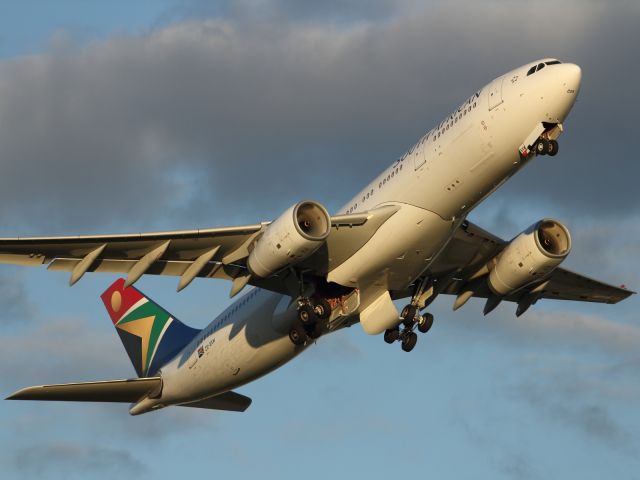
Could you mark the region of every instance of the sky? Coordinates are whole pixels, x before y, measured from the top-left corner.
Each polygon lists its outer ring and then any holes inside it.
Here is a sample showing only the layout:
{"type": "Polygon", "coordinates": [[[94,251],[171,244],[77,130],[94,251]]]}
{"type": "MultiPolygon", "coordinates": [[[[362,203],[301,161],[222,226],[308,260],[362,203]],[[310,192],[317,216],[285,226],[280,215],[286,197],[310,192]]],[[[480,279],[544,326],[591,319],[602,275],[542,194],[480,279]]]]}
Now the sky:
{"type": "MultiPolygon", "coordinates": [[[[235,2],[165,1],[2,1],[0,10],[0,236],[129,232],[236,225],[271,219],[302,198],[313,198],[334,211],[465,99],[500,74],[544,56],[578,63],[584,72],[580,96],[565,125],[558,156],[538,158],[470,214],[470,220],[508,239],[544,216],[558,218],[570,228],[574,246],[565,266],[609,282],[640,289],[640,206],[637,183],[638,96],[637,91],[640,6],[637,1],[369,1],[240,0],[235,2]]],[[[615,306],[543,301],[516,319],[514,305],[504,304],[484,318],[481,301],[473,300],[454,314],[453,298],[442,296],[430,307],[437,321],[409,355],[357,326],[322,338],[301,356],[270,375],[238,390],[255,401],[245,414],[172,408],[132,418],[124,405],[0,402],[0,476],[7,478],[219,477],[340,478],[356,475],[373,479],[404,475],[455,479],[640,478],[640,330],[637,295],[615,306]]],[[[0,266],[0,390],[5,396],[27,385],[133,377],[135,373],[98,297],[116,277],[105,274],[87,275],[71,289],[65,273],[0,266]]],[[[177,295],[175,278],[142,278],[136,285],[187,324],[201,328],[228,304],[228,283],[200,279],[177,295]]]]}

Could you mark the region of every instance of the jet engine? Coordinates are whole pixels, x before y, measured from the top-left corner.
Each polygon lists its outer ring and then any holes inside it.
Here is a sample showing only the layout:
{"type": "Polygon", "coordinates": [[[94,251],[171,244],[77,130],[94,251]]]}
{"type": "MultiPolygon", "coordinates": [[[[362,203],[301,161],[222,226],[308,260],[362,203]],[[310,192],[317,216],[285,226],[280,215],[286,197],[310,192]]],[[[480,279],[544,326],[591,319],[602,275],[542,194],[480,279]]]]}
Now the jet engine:
{"type": "Polygon", "coordinates": [[[488,277],[488,285],[497,296],[506,296],[531,283],[541,280],[553,271],[567,256],[571,249],[571,239],[568,229],[558,221],[550,219],[544,219],[531,226],[511,241],[498,257],[488,277]]]}
{"type": "Polygon", "coordinates": [[[293,265],[307,258],[323,245],[331,230],[331,219],[325,208],[318,203],[311,201],[302,201],[289,208],[279,217],[267,226],[263,234],[257,239],[247,261],[248,268],[252,275],[262,278],[266,278],[289,266],[293,265]]]}

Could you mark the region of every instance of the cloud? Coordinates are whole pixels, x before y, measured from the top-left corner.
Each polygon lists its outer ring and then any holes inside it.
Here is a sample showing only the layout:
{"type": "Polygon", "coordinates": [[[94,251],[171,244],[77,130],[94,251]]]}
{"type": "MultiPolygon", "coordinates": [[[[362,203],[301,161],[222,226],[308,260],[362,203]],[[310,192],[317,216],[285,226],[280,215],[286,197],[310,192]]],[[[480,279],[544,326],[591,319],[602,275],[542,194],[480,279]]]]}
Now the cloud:
{"type": "Polygon", "coordinates": [[[611,413],[608,407],[603,405],[598,401],[594,402],[578,397],[560,394],[554,389],[555,383],[539,384],[534,381],[524,383],[513,389],[514,395],[528,404],[551,422],[559,422],[605,444],[609,447],[628,454],[634,454],[637,448],[634,437],[611,413]]]}
{"type": "Polygon", "coordinates": [[[3,268],[0,272],[0,304],[2,307],[0,310],[0,328],[15,325],[22,322],[32,322],[37,314],[37,307],[30,299],[24,284],[24,272],[20,271],[12,272],[8,268],[3,268]]]}
{"type": "Polygon", "coordinates": [[[59,442],[45,445],[34,445],[16,450],[9,464],[19,473],[26,478],[45,475],[63,478],[85,478],[96,475],[96,473],[104,474],[108,472],[110,475],[117,476],[123,475],[127,477],[143,475],[147,469],[143,463],[134,457],[127,450],[59,442]]]}
{"type": "Polygon", "coordinates": [[[0,364],[0,372],[3,385],[14,388],[28,384],[59,383],[114,378],[126,378],[135,375],[124,350],[115,332],[93,326],[86,318],[49,318],[46,322],[35,324],[24,329],[4,333],[0,338],[0,350],[2,357],[0,364]]]}
{"type": "MultiPolygon", "coordinates": [[[[477,315],[454,314],[446,310],[447,304],[443,299],[435,312],[437,318],[454,316],[456,320],[452,327],[453,334],[476,339],[481,335],[514,349],[520,349],[525,346],[543,346],[546,350],[559,351],[588,351],[609,355],[620,360],[632,357],[640,350],[640,327],[634,324],[621,322],[609,317],[592,313],[586,314],[577,312],[557,301],[542,301],[520,317],[515,317],[515,304],[509,303],[501,306],[481,321],[477,319],[483,303],[479,300],[473,300],[459,312],[476,311],[477,315]]],[[[620,308],[613,306],[602,306],[609,309],[620,308]]]]}
{"type": "MultiPolygon", "coordinates": [[[[157,28],[141,36],[122,36],[69,48],[0,62],[0,132],[4,182],[0,191],[0,219],[17,233],[27,231],[60,233],[75,229],[143,228],[218,224],[222,221],[251,221],[273,216],[301,197],[315,197],[335,209],[458,103],[492,77],[527,60],[553,53],[585,64],[585,87],[571,125],[573,138],[603,138],[598,142],[571,142],[567,153],[553,160],[553,175],[548,175],[551,160],[546,159],[523,175],[529,179],[510,195],[561,203],[570,211],[620,213],[619,203],[628,196],[637,166],[632,160],[633,96],[622,91],[615,97],[610,87],[615,57],[597,54],[616,48],[622,58],[636,31],[637,9],[629,5],[603,11],[593,2],[555,6],[552,17],[539,7],[499,8],[501,2],[468,6],[435,2],[427,5],[378,2],[381,11],[401,12],[394,15],[371,15],[361,21],[334,24],[319,12],[310,16],[317,21],[302,21],[309,16],[295,13],[258,19],[240,11],[208,20],[191,19],[157,28]],[[605,147],[615,166],[602,161],[605,147]],[[614,130],[602,118],[616,118],[614,130]],[[580,21],[575,21],[576,5],[580,5],[580,21]],[[475,21],[490,12],[490,21],[475,21]]],[[[266,2],[278,11],[288,12],[289,2],[266,2]]],[[[633,79],[636,66],[632,61],[624,70],[633,79]]],[[[625,201],[626,210],[637,210],[637,205],[625,201]]],[[[297,11],[314,11],[307,3],[297,11]]]]}

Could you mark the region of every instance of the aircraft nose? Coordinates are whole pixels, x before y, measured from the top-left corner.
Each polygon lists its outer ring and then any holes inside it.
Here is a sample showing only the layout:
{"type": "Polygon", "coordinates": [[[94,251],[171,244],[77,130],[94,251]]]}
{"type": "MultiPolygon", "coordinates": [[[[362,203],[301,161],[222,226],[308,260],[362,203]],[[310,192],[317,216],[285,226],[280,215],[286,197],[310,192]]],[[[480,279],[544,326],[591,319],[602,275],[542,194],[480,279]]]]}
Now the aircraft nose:
{"type": "Polygon", "coordinates": [[[559,91],[557,89],[557,118],[562,122],[569,113],[575,102],[580,89],[582,75],[581,68],[575,64],[568,63],[566,64],[556,65],[562,70],[558,72],[561,85],[559,91]]]}
{"type": "Polygon", "coordinates": [[[563,67],[564,71],[563,74],[565,85],[567,86],[567,90],[574,90],[574,93],[577,95],[581,83],[582,73],[581,68],[576,64],[564,64],[563,67]]]}

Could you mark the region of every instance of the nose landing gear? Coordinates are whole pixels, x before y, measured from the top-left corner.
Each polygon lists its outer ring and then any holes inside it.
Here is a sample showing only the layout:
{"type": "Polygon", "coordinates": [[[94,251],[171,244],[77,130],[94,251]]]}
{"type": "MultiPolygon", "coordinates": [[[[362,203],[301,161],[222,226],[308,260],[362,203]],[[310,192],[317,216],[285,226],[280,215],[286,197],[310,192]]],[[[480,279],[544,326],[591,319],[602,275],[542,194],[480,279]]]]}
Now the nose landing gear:
{"type": "Polygon", "coordinates": [[[558,153],[559,149],[559,145],[557,141],[552,139],[553,140],[548,140],[545,138],[540,138],[535,145],[535,150],[536,154],[541,155],[545,155],[554,156],[558,153]]]}

